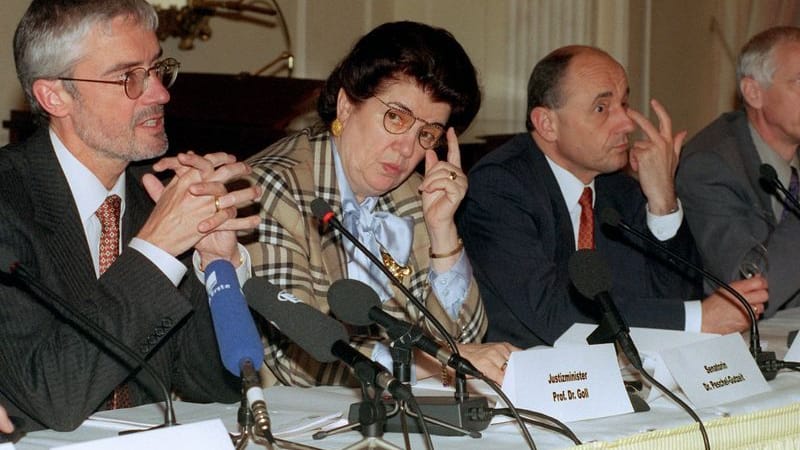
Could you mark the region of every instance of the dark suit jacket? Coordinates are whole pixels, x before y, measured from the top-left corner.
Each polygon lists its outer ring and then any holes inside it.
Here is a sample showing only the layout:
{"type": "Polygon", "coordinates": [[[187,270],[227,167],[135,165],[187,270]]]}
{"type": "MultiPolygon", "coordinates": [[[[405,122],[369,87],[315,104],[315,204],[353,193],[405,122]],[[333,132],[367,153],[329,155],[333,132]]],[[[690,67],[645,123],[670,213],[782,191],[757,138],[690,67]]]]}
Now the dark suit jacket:
{"type": "Polygon", "coordinates": [[[759,183],[759,169],[761,162],[749,131],[746,115],[742,110],[722,115],[690,140],[683,150],[677,176],[677,189],[685,207],[686,215],[706,267],[725,282],[740,279],[739,267],[746,252],[759,243],[764,243],[768,253],[768,265],[769,301],[763,316],[769,317],[782,308],[800,305],[800,266],[797,261],[800,254],[800,219],[793,213],[778,224],[772,209],[771,197],[759,183]]]}
{"type": "MultiPolygon", "coordinates": [[[[47,286],[149,361],[167,385],[189,400],[235,402],[238,398],[237,380],[225,373],[220,361],[203,287],[190,272],[177,289],[142,253],[125,247],[116,262],[97,280],[87,242],[69,186],[57,160],[46,129],[42,129],[26,142],[0,150],[0,247],[4,258],[17,259],[47,286]]],[[[0,399],[11,415],[24,417],[28,431],[44,427],[60,430],[74,429],[91,413],[102,407],[105,399],[119,383],[129,378],[132,369],[115,355],[121,355],[116,349],[106,350],[29,292],[24,285],[5,277],[0,282],[0,399]]],[[[123,218],[123,242],[127,243],[143,224],[153,205],[130,168],[127,174],[125,214],[123,218]]],[[[145,371],[137,370],[141,377],[130,383],[134,404],[161,401],[163,397],[145,371]]]]}
{"type": "MultiPolygon", "coordinates": [[[[567,267],[570,256],[575,252],[574,235],[567,208],[556,180],[543,154],[528,133],[517,136],[479,161],[469,174],[469,189],[458,216],[458,226],[474,269],[489,318],[488,341],[508,341],[522,348],[540,344],[550,345],[575,322],[598,322],[600,311],[595,303],[580,296],[571,285],[567,267]]],[[[641,230],[646,230],[646,201],[636,181],[621,173],[596,177],[595,224],[596,248],[610,265],[613,282],[612,296],[631,326],[682,329],[685,321],[682,300],[700,297],[700,283],[662,261],[658,253],[646,245],[600,226],[599,212],[608,207],[614,207],[626,222],[641,230]]],[[[684,224],[676,236],[664,244],[685,255],[692,255],[693,242],[684,224]]]]}

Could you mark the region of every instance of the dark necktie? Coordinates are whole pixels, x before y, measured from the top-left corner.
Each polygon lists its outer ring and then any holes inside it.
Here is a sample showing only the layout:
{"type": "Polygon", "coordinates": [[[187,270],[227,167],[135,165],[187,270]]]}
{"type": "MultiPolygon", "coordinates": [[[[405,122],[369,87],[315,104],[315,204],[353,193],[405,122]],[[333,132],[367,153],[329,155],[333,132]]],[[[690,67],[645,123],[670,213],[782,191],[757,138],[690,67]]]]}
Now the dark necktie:
{"type": "MultiPolygon", "coordinates": [[[[101,276],[113,263],[119,254],[120,230],[120,218],[121,200],[119,196],[112,195],[107,197],[95,213],[101,224],[101,234],[99,248],[99,272],[101,276]]],[[[123,383],[116,387],[108,399],[106,405],[108,409],[112,409],[127,408],[132,406],[132,402],[129,389],[127,384],[123,383]]]]}
{"type": "Polygon", "coordinates": [[[585,187],[579,200],[579,204],[581,207],[581,211],[578,238],[578,250],[585,249],[595,249],[594,234],[594,223],[592,202],[593,193],[591,187],[585,187]]]}
{"type": "MultiPolygon", "coordinates": [[[[798,193],[800,193],[800,181],[798,178],[798,171],[793,167],[791,167],[791,176],[789,185],[788,190],[791,195],[794,199],[798,199],[798,193]]],[[[791,213],[791,204],[788,199],[784,201],[784,208],[783,212],[781,216],[781,222],[791,213]]]]}

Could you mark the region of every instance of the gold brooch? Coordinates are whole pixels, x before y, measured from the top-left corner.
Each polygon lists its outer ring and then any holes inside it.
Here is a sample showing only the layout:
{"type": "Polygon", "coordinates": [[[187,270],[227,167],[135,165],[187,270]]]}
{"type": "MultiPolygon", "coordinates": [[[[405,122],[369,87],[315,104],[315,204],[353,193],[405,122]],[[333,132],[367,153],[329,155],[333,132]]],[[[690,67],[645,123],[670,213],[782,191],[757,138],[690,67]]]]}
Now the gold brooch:
{"type": "Polygon", "coordinates": [[[384,265],[392,274],[395,277],[402,283],[406,276],[410,276],[411,272],[411,268],[405,264],[405,266],[400,264],[381,246],[380,250],[382,258],[384,265]]]}

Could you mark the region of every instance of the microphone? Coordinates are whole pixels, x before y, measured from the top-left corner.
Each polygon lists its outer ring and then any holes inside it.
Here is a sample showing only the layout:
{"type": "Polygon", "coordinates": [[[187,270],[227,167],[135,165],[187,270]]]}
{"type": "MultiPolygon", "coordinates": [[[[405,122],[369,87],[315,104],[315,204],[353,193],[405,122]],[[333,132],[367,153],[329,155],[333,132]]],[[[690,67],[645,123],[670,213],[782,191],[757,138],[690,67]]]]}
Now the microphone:
{"type": "Polygon", "coordinates": [[[750,320],[750,351],[766,380],[771,380],[775,378],[782,362],[777,361],[775,352],[763,352],[760,343],[759,331],[755,314],[752,307],[743,296],[729,285],[708,271],[691,262],[686,258],[673,251],[656,239],[630,226],[622,220],[619,212],[612,208],[605,208],[601,213],[600,217],[603,224],[623,230],[641,239],[657,248],[666,255],[669,262],[677,267],[683,265],[696,271],[720,288],[728,292],[742,304],[750,320]]]}
{"type": "Polygon", "coordinates": [[[352,325],[365,326],[377,323],[385,329],[392,340],[408,346],[413,345],[432,356],[442,363],[465,375],[482,378],[483,374],[466,359],[444,348],[433,339],[425,335],[424,331],[419,327],[394,317],[381,309],[381,302],[376,292],[362,281],[348,279],[340,279],[333,283],[328,290],[328,302],[331,309],[338,318],[352,325]]]}
{"type": "Polygon", "coordinates": [[[608,265],[599,253],[594,250],[583,249],[575,252],[570,258],[568,265],[568,270],[571,281],[578,291],[584,296],[599,302],[605,312],[604,317],[610,335],[614,337],[628,359],[644,378],[681,406],[698,424],[706,449],[711,449],[705,427],[700,419],[690,407],[667,389],[644,369],[638,350],[630,336],[627,324],[608,293],[612,283],[610,271],[608,265]]]}
{"type": "Polygon", "coordinates": [[[800,203],[796,197],[787,189],[785,187],[778,178],[774,167],[769,164],[765,163],[759,167],[760,175],[760,180],[762,185],[769,194],[776,194],[776,190],[780,191],[783,195],[784,202],[788,201],[793,208],[796,215],[800,210],[800,203]]]}
{"type": "Polygon", "coordinates": [[[78,331],[93,340],[100,343],[107,350],[115,356],[134,361],[148,373],[158,386],[162,393],[165,402],[164,423],[154,428],[168,427],[177,425],[172,399],[164,382],[152,366],[134,350],[111,333],[100,326],[78,309],[70,304],[41,281],[24,265],[16,258],[11,249],[5,246],[0,246],[0,271],[19,281],[30,290],[39,301],[67,319],[70,324],[78,331]]]}
{"type": "Polygon", "coordinates": [[[221,359],[225,368],[234,375],[241,378],[248,405],[253,413],[255,424],[265,437],[271,439],[270,420],[264,394],[259,381],[258,371],[263,362],[264,350],[260,337],[241,290],[235,269],[229,261],[220,259],[211,262],[205,270],[205,284],[208,295],[211,315],[221,359]]]}
{"type": "Polygon", "coordinates": [[[609,332],[620,346],[626,356],[636,369],[643,370],[643,365],[638,351],[630,336],[630,331],[626,321],[617,308],[609,293],[611,286],[611,276],[609,268],[600,254],[593,250],[583,249],[575,252],[568,261],[568,273],[573,284],[584,297],[598,301],[604,311],[605,324],[609,327],[609,332]]]}
{"type": "Polygon", "coordinates": [[[331,317],[312,307],[299,301],[287,292],[280,290],[264,278],[256,277],[247,281],[244,286],[244,294],[250,307],[265,319],[271,322],[285,335],[318,361],[324,363],[340,360],[353,369],[358,379],[366,383],[374,384],[387,391],[398,400],[408,400],[412,396],[410,388],[401,383],[382,366],[366,357],[349,345],[349,337],[343,325],[331,317]]]}
{"type": "MultiPolygon", "coordinates": [[[[317,198],[311,202],[312,213],[324,227],[329,225],[337,230],[376,265],[404,295],[431,323],[443,337],[454,354],[459,355],[459,351],[453,338],[439,321],[413,293],[387,268],[380,259],[376,256],[351,233],[343,225],[336,217],[330,206],[322,198],[317,198]]],[[[458,376],[455,384],[456,390],[456,397],[460,399],[466,399],[468,395],[465,386],[466,382],[464,376],[458,376]]]]}

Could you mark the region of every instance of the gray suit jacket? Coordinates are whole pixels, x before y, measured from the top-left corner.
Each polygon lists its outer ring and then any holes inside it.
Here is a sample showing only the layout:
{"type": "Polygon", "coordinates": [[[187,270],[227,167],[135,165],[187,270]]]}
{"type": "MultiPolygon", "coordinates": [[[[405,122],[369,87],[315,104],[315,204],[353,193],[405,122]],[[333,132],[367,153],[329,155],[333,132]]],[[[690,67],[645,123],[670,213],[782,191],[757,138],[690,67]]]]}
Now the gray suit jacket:
{"type": "Polygon", "coordinates": [[[763,243],[768,251],[768,263],[769,301],[763,317],[769,317],[782,308],[799,305],[800,267],[797,262],[800,255],[800,219],[793,214],[779,224],[775,219],[771,204],[771,197],[762,187],[759,181],[759,167],[761,162],[749,132],[746,115],[743,111],[723,114],[689,141],[683,151],[677,177],[677,189],[684,206],[687,218],[696,240],[706,268],[725,281],[740,279],[739,267],[744,255],[756,244],[763,243]]]}
{"type": "MultiPolygon", "coordinates": [[[[168,385],[189,400],[235,402],[238,398],[238,381],[221,367],[204,289],[192,274],[184,278],[178,290],[143,254],[126,247],[108,270],[97,280],[82,224],[69,187],[56,158],[46,129],[42,129],[25,143],[0,149],[0,251],[11,260],[17,259],[48,287],[145,358],[168,385]]],[[[27,431],[44,427],[60,430],[74,429],[91,413],[103,407],[104,401],[117,385],[128,379],[135,404],[158,401],[163,397],[149,377],[131,363],[124,362],[116,349],[108,350],[85,334],[30,292],[26,285],[2,276],[0,284],[0,401],[12,415],[25,418],[27,431]]],[[[143,224],[152,208],[152,202],[139,183],[135,173],[129,168],[127,173],[126,208],[123,220],[123,242],[127,243],[143,224]]]]}

